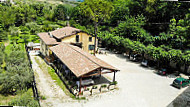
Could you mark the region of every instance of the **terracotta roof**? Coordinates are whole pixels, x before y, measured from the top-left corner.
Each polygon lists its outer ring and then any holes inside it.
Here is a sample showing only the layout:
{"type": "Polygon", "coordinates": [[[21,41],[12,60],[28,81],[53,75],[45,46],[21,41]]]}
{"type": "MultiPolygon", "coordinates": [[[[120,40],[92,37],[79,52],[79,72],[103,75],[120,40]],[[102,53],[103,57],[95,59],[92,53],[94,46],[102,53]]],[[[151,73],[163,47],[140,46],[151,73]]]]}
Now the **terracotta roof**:
{"type": "Polygon", "coordinates": [[[99,68],[103,68],[113,70],[117,70],[116,68],[110,65],[94,56],[84,51],[78,47],[76,46],[71,45],[64,43],[62,43],[56,46],[50,47],[50,51],[51,49],[56,55],[70,70],[78,77],[82,76],[82,75],[90,73],[90,72],[99,68]]]}
{"type": "Polygon", "coordinates": [[[76,34],[76,33],[81,31],[82,30],[72,27],[63,27],[65,28],[61,28],[53,31],[50,33],[55,37],[59,39],[63,39],[62,38],[76,34]]]}
{"type": "Polygon", "coordinates": [[[37,35],[44,41],[46,45],[55,45],[60,43],[61,42],[57,42],[55,38],[49,36],[48,33],[38,33],[37,35]]]}

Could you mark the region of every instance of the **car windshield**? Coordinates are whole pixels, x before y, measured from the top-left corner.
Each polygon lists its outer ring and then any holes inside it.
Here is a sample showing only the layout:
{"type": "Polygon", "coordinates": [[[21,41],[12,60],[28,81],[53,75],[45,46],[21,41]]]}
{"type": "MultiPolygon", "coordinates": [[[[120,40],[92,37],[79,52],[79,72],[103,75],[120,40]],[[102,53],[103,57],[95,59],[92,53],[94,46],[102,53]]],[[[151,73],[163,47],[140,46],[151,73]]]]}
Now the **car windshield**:
{"type": "Polygon", "coordinates": [[[180,83],[181,81],[176,79],[174,80],[176,83],[180,83]]]}

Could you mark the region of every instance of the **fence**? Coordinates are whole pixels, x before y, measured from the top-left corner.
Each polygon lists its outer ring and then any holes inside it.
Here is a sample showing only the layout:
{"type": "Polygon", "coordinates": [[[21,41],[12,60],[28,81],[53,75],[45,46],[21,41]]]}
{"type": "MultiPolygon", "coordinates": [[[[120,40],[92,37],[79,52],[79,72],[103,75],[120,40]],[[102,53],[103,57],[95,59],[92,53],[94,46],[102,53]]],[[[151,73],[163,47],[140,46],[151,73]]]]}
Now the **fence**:
{"type": "MultiPolygon", "coordinates": [[[[38,91],[36,85],[35,76],[33,74],[33,79],[32,86],[33,94],[34,98],[38,101],[39,106],[40,106],[39,97],[38,91]]],[[[27,46],[26,47],[26,42],[25,45],[25,49],[27,54],[28,62],[29,60],[29,65],[31,68],[32,69],[31,59],[30,58],[27,46]]]]}

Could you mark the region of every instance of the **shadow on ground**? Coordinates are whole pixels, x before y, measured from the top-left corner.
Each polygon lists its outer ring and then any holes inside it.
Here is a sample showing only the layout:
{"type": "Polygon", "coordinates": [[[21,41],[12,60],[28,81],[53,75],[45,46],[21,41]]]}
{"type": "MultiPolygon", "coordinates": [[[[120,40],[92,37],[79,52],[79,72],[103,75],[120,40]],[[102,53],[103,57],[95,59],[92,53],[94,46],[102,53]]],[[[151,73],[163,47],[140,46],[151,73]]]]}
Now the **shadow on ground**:
{"type": "Polygon", "coordinates": [[[102,84],[108,84],[112,81],[110,81],[106,78],[103,76],[102,76],[99,78],[94,79],[95,85],[102,84]]]}
{"type": "Polygon", "coordinates": [[[172,101],[167,107],[190,107],[190,87],[188,87],[185,91],[172,101]]]}

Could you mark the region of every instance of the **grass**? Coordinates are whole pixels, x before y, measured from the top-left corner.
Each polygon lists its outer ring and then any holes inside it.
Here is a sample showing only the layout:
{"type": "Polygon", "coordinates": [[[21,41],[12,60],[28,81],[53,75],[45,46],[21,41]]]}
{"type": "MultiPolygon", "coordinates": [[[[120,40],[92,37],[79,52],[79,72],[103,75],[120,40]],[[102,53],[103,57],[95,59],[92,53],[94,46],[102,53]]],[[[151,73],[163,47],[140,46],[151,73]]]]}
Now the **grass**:
{"type": "Polygon", "coordinates": [[[8,105],[8,101],[9,102],[17,96],[11,95],[5,96],[1,94],[0,95],[0,105],[8,105]]]}
{"type": "MultiPolygon", "coordinates": [[[[20,37],[24,37],[28,39],[25,39],[29,42],[39,43],[40,41],[39,42],[39,37],[37,35],[27,34],[21,34],[23,33],[19,34],[20,37]]],[[[19,41],[16,41],[18,42],[21,41],[19,42],[24,42],[24,39],[19,39],[19,41]]]]}
{"type": "Polygon", "coordinates": [[[7,96],[0,94],[0,105],[8,105],[9,102],[15,99],[16,99],[24,94],[28,94],[32,97],[30,98],[33,99],[33,93],[32,88],[28,89],[27,91],[22,93],[23,92],[21,92],[16,95],[7,95],[7,96]]]}
{"type": "MultiPolygon", "coordinates": [[[[12,50],[11,49],[13,45],[14,44],[10,44],[6,46],[5,48],[5,52],[8,56],[12,50]]],[[[21,43],[17,44],[17,45],[21,46],[21,50],[25,51],[25,48],[24,43],[21,43]]]]}
{"type": "Polygon", "coordinates": [[[66,95],[70,96],[71,98],[75,98],[75,96],[68,91],[66,87],[63,83],[59,77],[55,72],[53,68],[47,65],[44,61],[40,62],[40,61],[36,56],[35,59],[36,63],[37,62],[39,66],[43,71],[47,71],[48,73],[58,86],[60,86],[60,88],[64,91],[66,95]]]}

